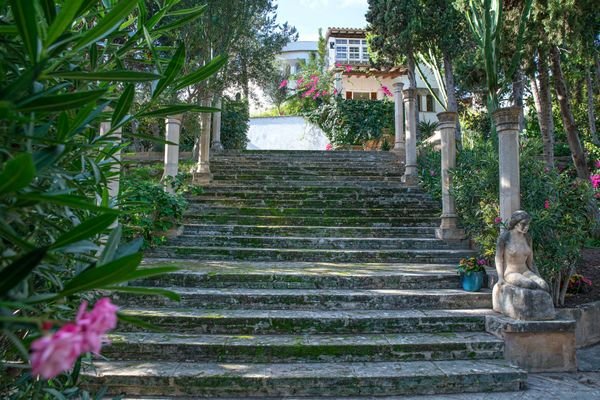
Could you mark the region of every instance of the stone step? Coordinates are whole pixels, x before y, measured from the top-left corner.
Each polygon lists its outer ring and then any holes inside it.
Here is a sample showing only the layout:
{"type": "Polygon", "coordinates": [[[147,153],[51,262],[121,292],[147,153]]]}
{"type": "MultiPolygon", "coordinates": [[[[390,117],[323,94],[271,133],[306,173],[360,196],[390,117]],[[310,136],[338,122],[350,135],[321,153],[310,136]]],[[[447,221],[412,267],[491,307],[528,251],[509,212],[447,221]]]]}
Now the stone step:
{"type": "Polygon", "coordinates": [[[234,150],[228,150],[218,153],[213,153],[210,160],[217,159],[233,158],[250,159],[264,157],[273,159],[279,157],[286,159],[295,158],[303,160],[311,157],[315,157],[321,159],[328,159],[337,158],[350,159],[371,158],[393,160],[399,158],[395,153],[376,151],[344,151],[338,150],[334,151],[316,150],[246,150],[242,151],[234,150]]]}
{"type": "Polygon", "coordinates": [[[366,199],[344,198],[332,200],[314,199],[301,199],[269,198],[263,197],[253,198],[214,196],[197,196],[188,200],[191,205],[212,205],[214,204],[225,205],[229,207],[272,207],[295,208],[331,208],[335,207],[358,208],[381,208],[386,207],[392,209],[400,208],[404,207],[439,210],[439,203],[428,199],[418,198],[410,198],[406,199],[400,198],[378,198],[366,199]]]}
{"type": "MultiPolygon", "coordinates": [[[[167,332],[176,332],[182,334],[229,334],[248,335],[271,334],[341,334],[414,333],[472,332],[485,332],[485,316],[493,313],[491,309],[454,309],[450,310],[434,309],[370,310],[294,310],[216,309],[147,307],[132,307],[121,309],[122,313],[158,327],[167,332]]],[[[120,323],[119,331],[133,331],[138,332],[143,328],[125,323],[120,323]]]]}
{"type": "Polygon", "coordinates": [[[83,387],[93,390],[105,386],[109,395],[124,393],[130,395],[184,395],[196,398],[238,396],[246,398],[265,398],[275,396],[381,396],[419,394],[494,391],[513,391],[523,389],[526,384],[526,372],[510,366],[503,360],[454,360],[449,361],[364,362],[358,363],[279,363],[275,364],[150,362],[134,361],[96,362],[94,368],[82,372],[83,387]]]}
{"type": "Polygon", "coordinates": [[[439,216],[423,216],[389,217],[385,216],[379,217],[375,217],[357,216],[353,217],[323,216],[297,216],[293,215],[283,216],[261,215],[232,215],[210,214],[202,214],[198,215],[186,215],[184,223],[220,224],[218,225],[229,224],[249,225],[262,226],[279,226],[283,225],[300,226],[313,226],[318,225],[322,226],[347,227],[439,227],[440,223],[439,216]]]}
{"type": "Polygon", "coordinates": [[[298,190],[303,190],[303,188],[320,188],[327,187],[328,189],[335,188],[346,188],[368,190],[386,189],[390,190],[394,189],[398,190],[409,186],[399,181],[389,181],[375,180],[371,181],[358,179],[345,180],[341,181],[321,180],[293,180],[274,182],[270,182],[262,180],[250,180],[242,182],[230,181],[223,181],[213,180],[210,186],[214,188],[223,187],[229,187],[236,186],[246,188],[261,188],[261,190],[267,190],[264,185],[270,185],[279,187],[279,189],[298,190]]]}
{"type": "Polygon", "coordinates": [[[381,177],[390,176],[402,176],[405,170],[400,167],[385,167],[367,166],[361,165],[352,167],[347,165],[337,167],[333,166],[314,167],[303,165],[295,168],[276,166],[255,166],[249,169],[247,165],[239,166],[233,166],[229,164],[221,164],[217,166],[211,164],[211,172],[215,175],[224,175],[228,176],[235,175],[251,175],[262,176],[266,175],[299,176],[309,175],[314,176],[350,176],[354,175],[361,176],[377,176],[381,177]]]}
{"type": "MultiPolygon", "coordinates": [[[[213,184],[202,189],[204,195],[217,195],[238,196],[239,193],[256,194],[261,194],[269,198],[276,198],[281,195],[292,196],[296,196],[300,198],[309,198],[315,196],[324,199],[328,199],[332,196],[353,196],[358,199],[362,197],[399,197],[408,198],[412,197],[421,198],[431,198],[419,188],[401,185],[396,185],[390,188],[391,184],[387,184],[383,187],[377,187],[373,185],[366,184],[351,186],[343,186],[331,184],[327,185],[304,185],[300,187],[261,183],[260,185],[237,184],[213,184]]],[[[339,197],[333,197],[334,200],[339,197]]]]}
{"type": "Polygon", "coordinates": [[[183,307],[196,307],[210,309],[274,309],[297,310],[363,310],[408,309],[414,308],[429,309],[491,308],[491,291],[469,292],[457,289],[377,289],[373,290],[305,289],[260,289],[165,287],[179,295],[182,299],[178,303],[160,296],[120,294],[114,295],[116,301],[121,304],[162,306],[178,304],[183,307]]]}
{"type": "Polygon", "coordinates": [[[269,201],[277,203],[282,201],[297,202],[309,201],[338,203],[341,202],[350,204],[361,201],[370,202],[375,202],[392,205],[397,204],[423,204],[427,205],[431,204],[438,208],[440,203],[434,200],[430,197],[421,193],[393,193],[381,194],[374,192],[363,192],[359,191],[341,192],[326,192],[326,188],[322,191],[274,191],[270,193],[260,190],[217,189],[209,187],[205,189],[202,195],[186,197],[192,203],[203,201],[206,199],[210,200],[253,201],[269,201]]]}
{"type": "Polygon", "coordinates": [[[371,334],[350,336],[346,335],[255,335],[248,336],[232,335],[191,335],[155,333],[116,333],[109,336],[111,345],[103,348],[103,355],[111,360],[119,360],[191,362],[285,363],[298,362],[359,362],[482,359],[503,359],[504,342],[487,333],[475,332],[446,332],[431,334],[371,334]]]}
{"type": "Polygon", "coordinates": [[[148,253],[151,257],[160,258],[187,259],[222,260],[271,261],[305,261],[328,262],[378,262],[399,263],[404,262],[457,264],[463,258],[475,255],[474,251],[464,249],[390,250],[347,249],[343,250],[335,249],[313,249],[309,248],[301,249],[254,248],[236,247],[175,246],[164,245],[152,250],[148,253]]]}
{"type": "Polygon", "coordinates": [[[357,250],[366,249],[370,250],[381,249],[411,249],[415,250],[436,249],[468,249],[468,240],[461,245],[450,245],[441,240],[429,238],[361,238],[327,237],[298,237],[250,236],[246,235],[242,236],[205,234],[195,234],[193,235],[182,235],[167,242],[171,246],[199,246],[264,248],[291,249],[353,249],[357,250]]]}
{"type": "Polygon", "coordinates": [[[234,182],[264,182],[268,183],[291,182],[301,181],[306,182],[367,182],[371,181],[378,182],[391,182],[400,183],[402,176],[398,174],[386,176],[376,175],[348,175],[322,174],[318,175],[310,174],[270,174],[266,175],[258,174],[235,174],[226,172],[217,174],[213,172],[213,182],[218,183],[231,181],[234,182]]]}
{"type": "Polygon", "coordinates": [[[242,262],[176,261],[146,258],[142,266],[163,267],[167,266],[179,268],[179,271],[134,282],[133,286],[174,286],[204,288],[241,288],[264,289],[456,289],[460,287],[458,275],[454,266],[438,264],[396,264],[348,263],[343,264],[290,262],[242,262]]]}
{"type": "Polygon", "coordinates": [[[314,216],[337,217],[405,217],[409,218],[424,217],[428,217],[439,218],[441,211],[436,209],[406,207],[406,206],[395,208],[309,208],[305,207],[299,208],[269,207],[232,207],[223,205],[207,204],[190,204],[184,216],[193,216],[197,217],[207,215],[225,216],[227,215],[232,216],[236,215],[245,216],[302,216],[307,217],[314,216]]]}
{"type": "Polygon", "coordinates": [[[397,238],[407,237],[434,238],[436,227],[348,227],[300,226],[279,226],[231,225],[185,224],[183,234],[188,235],[204,234],[205,235],[246,235],[269,236],[303,236],[324,237],[348,237],[371,238],[382,238],[386,237],[397,238]]]}

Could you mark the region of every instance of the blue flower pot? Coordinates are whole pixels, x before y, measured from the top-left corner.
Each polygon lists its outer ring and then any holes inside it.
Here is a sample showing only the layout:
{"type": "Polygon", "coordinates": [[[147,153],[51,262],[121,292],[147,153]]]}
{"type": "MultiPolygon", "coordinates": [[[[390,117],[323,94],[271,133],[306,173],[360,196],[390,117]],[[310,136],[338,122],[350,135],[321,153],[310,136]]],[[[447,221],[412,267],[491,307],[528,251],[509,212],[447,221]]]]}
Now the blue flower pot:
{"type": "Polygon", "coordinates": [[[480,291],[483,285],[485,271],[479,271],[478,272],[462,273],[460,274],[460,278],[462,286],[465,291],[475,292],[480,291]]]}

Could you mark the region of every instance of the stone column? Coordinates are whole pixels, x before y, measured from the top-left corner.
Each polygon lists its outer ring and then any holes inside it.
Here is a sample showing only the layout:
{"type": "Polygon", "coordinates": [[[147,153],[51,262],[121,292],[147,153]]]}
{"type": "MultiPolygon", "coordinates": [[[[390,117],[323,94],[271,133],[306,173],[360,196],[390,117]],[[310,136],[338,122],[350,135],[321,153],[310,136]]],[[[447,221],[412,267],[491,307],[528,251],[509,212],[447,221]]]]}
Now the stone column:
{"type": "MultiPolygon", "coordinates": [[[[215,152],[219,152],[223,150],[223,146],[221,142],[221,111],[213,113],[212,132],[212,142],[211,149],[215,152]]],[[[219,96],[216,100],[214,106],[219,109],[223,108],[222,107],[222,98],[219,96]]]]}
{"type": "Polygon", "coordinates": [[[498,136],[499,156],[500,204],[500,216],[504,222],[508,221],[513,213],[520,209],[520,173],[519,169],[520,163],[519,158],[519,123],[520,107],[509,107],[500,109],[493,113],[493,116],[498,136]]]}
{"type": "Polygon", "coordinates": [[[395,144],[393,150],[395,152],[403,159],[405,158],[405,134],[404,111],[403,89],[404,85],[402,82],[396,82],[393,84],[394,96],[395,125],[395,144]]]}
{"type": "MultiPolygon", "coordinates": [[[[193,184],[207,184],[211,181],[212,177],[210,170],[209,160],[211,124],[211,113],[201,113],[201,127],[200,148],[198,162],[193,177],[193,184]]],[[[211,102],[204,102],[204,106],[209,106],[211,102]]]]}
{"type": "MultiPolygon", "coordinates": [[[[110,200],[116,199],[119,195],[120,177],[121,167],[120,163],[121,159],[121,150],[120,150],[113,154],[113,158],[111,167],[110,171],[112,176],[108,178],[108,188],[110,200]]],[[[100,136],[108,135],[111,130],[111,122],[106,122],[100,123],[100,136]]],[[[114,145],[120,145],[122,136],[122,129],[120,128],[109,134],[114,138],[114,145]]]]}
{"type": "MultiPolygon", "coordinates": [[[[169,177],[176,177],[178,173],[179,149],[180,131],[182,119],[182,115],[168,116],[165,121],[166,129],[166,141],[174,143],[175,144],[165,144],[164,157],[164,166],[163,181],[169,177]]],[[[165,182],[165,191],[172,193],[175,191],[169,182],[165,182]]]]}
{"type": "Polygon", "coordinates": [[[404,91],[404,100],[406,112],[406,134],[405,145],[406,157],[405,172],[403,180],[407,185],[417,185],[418,183],[416,144],[416,130],[417,130],[415,113],[416,107],[415,101],[416,99],[416,89],[408,89],[404,91]]]}
{"type": "Polygon", "coordinates": [[[457,113],[453,112],[443,112],[437,114],[441,136],[441,172],[442,194],[442,206],[441,225],[436,231],[436,238],[448,241],[459,241],[466,237],[465,232],[457,227],[457,216],[454,196],[450,192],[452,184],[449,170],[456,166],[456,139],[455,141],[457,118],[457,113]]]}

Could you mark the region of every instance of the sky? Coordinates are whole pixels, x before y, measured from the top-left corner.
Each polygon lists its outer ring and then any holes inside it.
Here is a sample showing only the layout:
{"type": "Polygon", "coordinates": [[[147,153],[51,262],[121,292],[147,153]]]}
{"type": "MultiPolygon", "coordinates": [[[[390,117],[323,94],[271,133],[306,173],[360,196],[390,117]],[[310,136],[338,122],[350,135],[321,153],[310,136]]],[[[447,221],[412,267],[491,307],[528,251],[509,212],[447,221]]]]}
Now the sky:
{"type": "Polygon", "coordinates": [[[365,14],[368,7],[367,0],[276,0],[278,7],[277,13],[279,22],[282,23],[287,21],[290,25],[295,26],[299,33],[299,40],[317,40],[319,27],[323,28],[323,36],[328,27],[340,27],[363,28],[366,26],[365,14]]]}

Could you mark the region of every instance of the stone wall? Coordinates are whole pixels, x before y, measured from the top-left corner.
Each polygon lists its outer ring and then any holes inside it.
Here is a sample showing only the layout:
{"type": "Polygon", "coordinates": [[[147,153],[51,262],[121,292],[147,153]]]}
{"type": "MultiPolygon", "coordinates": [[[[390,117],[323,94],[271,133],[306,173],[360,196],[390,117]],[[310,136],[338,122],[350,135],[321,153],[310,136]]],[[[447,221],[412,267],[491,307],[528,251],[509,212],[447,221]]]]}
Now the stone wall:
{"type": "Polygon", "coordinates": [[[575,332],[577,348],[586,347],[600,342],[600,300],[573,308],[559,309],[557,311],[559,318],[564,319],[572,319],[577,321],[575,332]]]}
{"type": "Polygon", "coordinates": [[[251,118],[248,136],[249,140],[247,150],[325,150],[325,147],[329,142],[324,133],[317,127],[307,122],[304,118],[295,116],[279,117],[251,118]]]}

